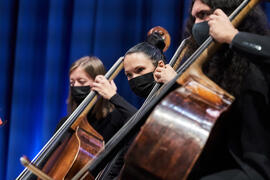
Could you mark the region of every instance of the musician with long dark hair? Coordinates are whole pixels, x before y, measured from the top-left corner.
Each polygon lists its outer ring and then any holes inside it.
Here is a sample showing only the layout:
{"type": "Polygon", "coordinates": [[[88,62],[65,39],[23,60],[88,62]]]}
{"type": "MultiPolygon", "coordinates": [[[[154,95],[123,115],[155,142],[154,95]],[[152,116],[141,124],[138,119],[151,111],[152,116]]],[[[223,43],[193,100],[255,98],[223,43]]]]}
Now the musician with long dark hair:
{"type": "MultiPolygon", "coordinates": [[[[236,42],[232,45],[226,44],[222,45],[220,50],[204,64],[203,69],[204,73],[221,87],[233,95],[235,99],[229,111],[225,113],[218,121],[219,127],[212,143],[211,147],[205,149],[199,159],[189,178],[190,179],[270,179],[270,142],[269,109],[269,86],[266,73],[258,63],[261,62],[270,62],[265,59],[268,56],[261,56],[255,53],[256,59],[248,53],[241,51],[241,42],[238,46],[236,42]],[[263,58],[260,62],[259,58],[263,58]]],[[[220,42],[226,42],[219,39],[214,33],[214,27],[218,26],[216,19],[224,16],[223,12],[228,16],[239,6],[242,1],[240,0],[229,1],[225,0],[193,0],[185,34],[192,37],[189,43],[190,54],[200,46],[209,35],[209,25],[210,27],[210,34],[220,42]]],[[[266,17],[263,12],[259,7],[255,7],[240,24],[234,36],[239,32],[244,32],[262,35],[267,35],[269,32],[266,17]]],[[[227,31],[223,27],[223,31],[224,35],[227,31]]],[[[238,38],[242,35],[238,33],[238,38]]],[[[247,46],[252,44],[245,43],[247,46]]]]}

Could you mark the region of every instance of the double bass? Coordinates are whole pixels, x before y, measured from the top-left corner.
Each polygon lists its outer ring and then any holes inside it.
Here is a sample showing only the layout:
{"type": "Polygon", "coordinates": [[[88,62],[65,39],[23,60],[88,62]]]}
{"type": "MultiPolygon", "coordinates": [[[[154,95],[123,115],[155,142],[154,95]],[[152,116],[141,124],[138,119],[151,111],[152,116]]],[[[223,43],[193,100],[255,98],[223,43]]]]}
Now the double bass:
{"type": "MultiPolygon", "coordinates": [[[[35,177],[27,167],[35,167],[36,171],[32,171],[39,177],[46,177],[54,179],[69,179],[74,176],[74,174],[82,168],[88,161],[92,159],[103,149],[104,145],[103,137],[89,124],[87,118],[87,114],[97,101],[98,97],[96,91],[91,91],[87,96],[68,118],[55,133],[51,138],[31,162],[32,166],[28,163],[26,158],[22,157],[21,160],[26,167],[20,175],[15,179],[32,179],[35,177]],[[68,133],[71,129],[72,133],[68,133]]],[[[120,71],[123,67],[123,59],[121,56],[104,76],[110,80],[114,78],[120,71]]],[[[92,178],[90,174],[86,178],[92,178]]]]}
{"type": "MultiPolygon", "coordinates": [[[[87,114],[97,100],[96,92],[91,91],[87,97],[83,101],[75,110],[44,147],[31,163],[24,157],[21,158],[21,162],[37,176],[43,179],[71,179],[75,173],[79,170],[89,161],[90,161],[103,149],[104,145],[103,137],[90,126],[87,120],[87,114]],[[68,136],[64,135],[67,129],[72,129],[72,134],[68,136]]],[[[123,67],[123,59],[121,56],[118,60],[106,74],[105,77],[110,80],[114,78],[120,71],[123,67]]],[[[165,49],[167,49],[170,44],[170,37],[167,31],[161,27],[155,27],[150,30],[148,34],[149,35],[153,33],[159,33],[164,38],[165,44],[165,49]]],[[[33,178],[29,170],[25,169],[17,179],[26,179],[33,178]]],[[[87,174],[84,178],[89,179],[95,178],[91,174],[87,174]]]]}
{"type": "MultiPolygon", "coordinates": [[[[163,86],[151,98],[146,105],[142,107],[136,115],[130,119],[128,123],[108,142],[105,149],[86,169],[92,172],[101,167],[119,147],[135,133],[139,131],[139,134],[134,141],[126,155],[125,165],[121,175],[121,179],[186,179],[197,161],[220,115],[228,109],[234,100],[234,97],[221,88],[216,84],[205,76],[202,71],[202,66],[208,58],[214,54],[221,45],[215,42],[210,36],[188,59],[177,71],[178,73],[174,80],[163,86]]],[[[233,25],[237,26],[252,8],[260,2],[259,0],[244,0],[241,4],[229,17],[233,25]]],[[[79,179],[84,172],[79,173],[72,179],[79,179]]]]}
{"type": "MultiPolygon", "coordinates": [[[[187,60],[187,63],[191,63],[176,80],[179,86],[167,95],[155,108],[147,119],[126,155],[125,165],[120,179],[164,179],[168,180],[181,179],[187,179],[190,173],[204,150],[210,150],[213,136],[217,135],[220,121],[218,121],[221,115],[229,109],[234,100],[234,97],[221,88],[202,73],[202,67],[206,60],[213,55],[222,44],[215,43],[210,36],[198,50],[204,47],[208,47],[200,53],[196,52],[192,55],[200,54],[194,61],[191,59],[187,60]]],[[[233,25],[237,26],[251,9],[261,1],[256,0],[248,0],[242,2],[240,5],[229,17],[233,25]]]]}

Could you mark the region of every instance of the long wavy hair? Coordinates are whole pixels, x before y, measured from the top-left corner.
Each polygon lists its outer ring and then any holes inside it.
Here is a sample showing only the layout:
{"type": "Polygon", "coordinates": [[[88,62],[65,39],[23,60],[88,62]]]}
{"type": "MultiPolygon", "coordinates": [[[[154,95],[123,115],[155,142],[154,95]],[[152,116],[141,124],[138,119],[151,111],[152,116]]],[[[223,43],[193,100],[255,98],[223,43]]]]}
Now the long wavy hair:
{"type": "MultiPolygon", "coordinates": [[[[224,45],[217,52],[213,57],[204,64],[203,69],[204,73],[221,87],[229,92],[233,95],[238,95],[240,90],[241,83],[243,78],[247,72],[249,65],[250,61],[247,56],[238,52],[231,50],[228,45],[224,45]]],[[[266,16],[262,10],[259,5],[252,10],[250,12],[244,20],[237,27],[239,31],[249,32],[262,35],[266,35],[270,33],[269,32],[266,16]]],[[[200,0],[209,6],[213,10],[219,8],[223,10],[228,16],[240,5],[243,0],[200,0]]],[[[189,50],[189,55],[191,55],[198,47],[192,35],[192,27],[195,21],[195,18],[191,16],[191,11],[195,0],[192,0],[192,4],[189,12],[190,15],[188,19],[184,35],[186,37],[191,36],[190,40],[188,44],[189,50]]]]}
{"type": "MultiPolygon", "coordinates": [[[[99,58],[92,56],[85,56],[75,61],[71,66],[69,70],[69,75],[76,69],[79,67],[82,68],[93,80],[98,75],[104,75],[106,71],[104,66],[102,62],[99,58]]],[[[91,112],[90,116],[94,116],[97,120],[106,117],[108,113],[112,111],[114,109],[114,105],[112,104],[107,100],[101,97],[97,100],[97,101],[91,112]]],[[[68,104],[68,113],[70,114],[77,108],[78,104],[76,103],[71,95],[70,88],[69,90],[69,94],[67,102],[68,104]]]]}

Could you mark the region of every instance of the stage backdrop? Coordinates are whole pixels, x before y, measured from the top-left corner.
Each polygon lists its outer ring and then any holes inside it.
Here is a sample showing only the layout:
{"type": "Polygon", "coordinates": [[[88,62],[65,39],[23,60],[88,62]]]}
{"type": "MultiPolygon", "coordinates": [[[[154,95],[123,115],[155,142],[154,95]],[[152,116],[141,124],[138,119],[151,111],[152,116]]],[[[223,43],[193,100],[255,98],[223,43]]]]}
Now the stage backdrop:
{"type": "MultiPolygon", "coordinates": [[[[189,7],[189,0],[171,0],[167,1],[161,0],[114,0],[110,1],[102,0],[0,0],[0,118],[6,124],[0,128],[0,179],[15,179],[24,168],[19,161],[20,156],[25,155],[32,159],[51,137],[60,118],[66,115],[66,102],[69,83],[68,78],[68,69],[72,62],[83,56],[94,55],[100,58],[104,63],[107,69],[132,46],[144,40],[149,29],[158,25],[167,29],[171,36],[172,43],[169,49],[165,54],[169,60],[182,39],[181,35],[189,7]]],[[[124,97],[131,103],[139,107],[142,101],[131,92],[123,72],[115,80],[118,87],[118,93],[124,97]]],[[[270,15],[270,4],[264,4],[265,11],[270,15]]]]}

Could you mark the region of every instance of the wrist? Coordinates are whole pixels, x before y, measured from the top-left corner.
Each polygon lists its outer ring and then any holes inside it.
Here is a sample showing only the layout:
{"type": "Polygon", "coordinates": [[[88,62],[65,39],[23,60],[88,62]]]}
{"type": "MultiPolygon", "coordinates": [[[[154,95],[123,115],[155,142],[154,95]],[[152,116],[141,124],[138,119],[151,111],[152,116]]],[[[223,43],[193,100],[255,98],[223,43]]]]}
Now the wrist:
{"type": "Polygon", "coordinates": [[[112,93],[108,96],[108,100],[110,100],[112,97],[116,95],[116,91],[112,93]]]}
{"type": "Polygon", "coordinates": [[[226,43],[231,44],[231,43],[234,38],[239,32],[237,29],[234,29],[234,30],[230,35],[226,42],[226,43]]]}

